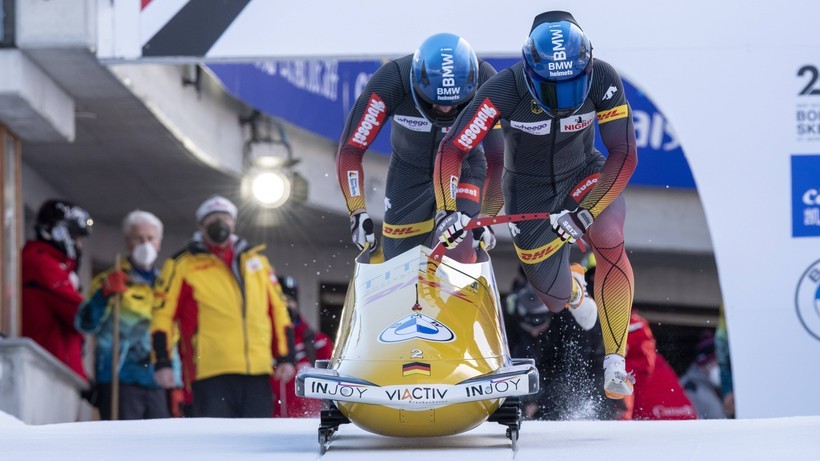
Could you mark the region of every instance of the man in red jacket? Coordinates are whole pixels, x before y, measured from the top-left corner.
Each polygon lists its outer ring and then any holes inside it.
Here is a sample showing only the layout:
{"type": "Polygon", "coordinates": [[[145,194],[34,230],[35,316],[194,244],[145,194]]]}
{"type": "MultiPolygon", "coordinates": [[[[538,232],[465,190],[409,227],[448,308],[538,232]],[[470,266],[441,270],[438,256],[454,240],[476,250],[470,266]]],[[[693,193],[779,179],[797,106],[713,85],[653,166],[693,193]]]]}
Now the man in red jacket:
{"type": "Polygon", "coordinates": [[[677,376],[674,371],[661,354],[656,351],[656,341],[647,321],[633,310],[631,314],[626,353],[626,369],[635,374],[637,384],[632,395],[624,399],[626,410],[622,419],[645,420],[673,420],[698,419],[694,407],[681,386],[677,376]]]}
{"type": "MultiPolygon", "coordinates": [[[[294,327],[296,370],[313,365],[316,360],[326,360],[331,358],[333,347],[331,339],[323,333],[312,329],[304,320],[299,313],[298,297],[298,287],[293,277],[289,276],[279,276],[279,282],[286,299],[288,310],[294,327]]],[[[295,396],[295,376],[286,381],[282,381],[271,378],[275,398],[274,417],[287,417],[291,418],[304,417],[318,417],[322,408],[322,401],[313,399],[305,399],[295,396]]]]}
{"type": "Polygon", "coordinates": [[[82,238],[89,235],[93,222],[86,210],[67,201],[49,200],[41,206],[35,224],[36,240],[27,241],[22,253],[22,336],[31,338],[83,378],[87,380],[82,363],[82,334],[75,329],[74,320],[83,298],[78,290],[79,280],[75,271],[81,254],[82,238]]]}

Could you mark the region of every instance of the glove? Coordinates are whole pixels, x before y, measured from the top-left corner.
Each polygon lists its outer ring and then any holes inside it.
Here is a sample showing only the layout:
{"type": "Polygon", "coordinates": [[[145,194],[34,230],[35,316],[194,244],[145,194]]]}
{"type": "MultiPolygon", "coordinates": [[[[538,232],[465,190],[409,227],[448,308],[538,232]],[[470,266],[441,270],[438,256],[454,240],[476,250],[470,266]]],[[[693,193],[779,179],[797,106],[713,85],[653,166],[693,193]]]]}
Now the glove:
{"type": "Polygon", "coordinates": [[[492,250],[496,245],[496,238],[494,232],[490,226],[478,227],[480,228],[473,229],[473,243],[472,245],[473,249],[477,249],[480,247],[480,243],[484,243],[485,250],[488,251],[492,250]]]}
{"type": "Polygon", "coordinates": [[[115,270],[108,274],[102,288],[102,292],[103,296],[108,297],[112,296],[112,295],[124,293],[127,289],[126,284],[128,277],[122,270],[115,270]]]}
{"type": "Polygon", "coordinates": [[[464,228],[470,220],[469,216],[458,211],[455,211],[443,216],[438,222],[436,229],[439,234],[439,240],[445,248],[450,249],[454,248],[465,238],[466,232],[464,228]]]}
{"type": "Polygon", "coordinates": [[[291,380],[295,375],[296,372],[293,364],[288,362],[282,362],[277,365],[274,372],[274,379],[287,382],[291,380]]]}
{"type": "Polygon", "coordinates": [[[176,384],[175,381],[173,369],[169,367],[164,367],[156,370],[154,374],[154,380],[161,388],[168,389],[174,388],[176,384]]]}
{"type": "Polygon", "coordinates": [[[369,250],[371,253],[376,250],[377,244],[374,233],[374,224],[366,212],[361,212],[351,216],[350,221],[352,240],[359,250],[364,250],[365,243],[369,243],[369,250]]]}
{"type": "Polygon", "coordinates": [[[550,221],[553,228],[558,234],[561,239],[569,243],[573,243],[579,238],[583,236],[586,231],[591,225],[594,219],[588,210],[577,207],[574,211],[564,210],[556,214],[550,214],[550,221]]]}

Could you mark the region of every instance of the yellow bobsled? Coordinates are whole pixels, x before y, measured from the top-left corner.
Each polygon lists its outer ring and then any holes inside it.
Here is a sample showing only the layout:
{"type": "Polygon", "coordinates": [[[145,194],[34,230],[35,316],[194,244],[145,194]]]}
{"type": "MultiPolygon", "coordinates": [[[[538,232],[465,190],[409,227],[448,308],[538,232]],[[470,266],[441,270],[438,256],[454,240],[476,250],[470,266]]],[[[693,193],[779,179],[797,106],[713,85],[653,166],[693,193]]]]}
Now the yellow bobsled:
{"type": "Polygon", "coordinates": [[[499,297],[489,257],[484,250],[479,250],[474,264],[462,264],[444,256],[439,263],[431,264],[429,248],[419,246],[382,264],[370,264],[367,250],[357,257],[354,277],[349,286],[333,356],[330,360],[317,362],[317,367],[303,369],[297,374],[296,392],[300,397],[322,399],[327,403],[319,430],[319,441],[324,452],[340,424],[349,422],[376,434],[407,437],[452,435],[472,429],[489,419],[507,426],[507,434],[515,448],[521,421],[520,396],[538,392],[538,373],[531,359],[510,359],[501,313],[499,297]]]}

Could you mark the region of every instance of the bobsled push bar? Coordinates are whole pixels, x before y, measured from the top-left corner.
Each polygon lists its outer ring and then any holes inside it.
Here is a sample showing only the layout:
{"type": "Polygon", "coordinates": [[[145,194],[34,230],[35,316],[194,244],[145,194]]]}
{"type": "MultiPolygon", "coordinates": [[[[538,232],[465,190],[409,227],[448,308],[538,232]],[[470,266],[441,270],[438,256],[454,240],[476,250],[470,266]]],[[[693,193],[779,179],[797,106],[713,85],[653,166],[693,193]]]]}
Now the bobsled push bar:
{"type": "Polygon", "coordinates": [[[337,370],[309,368],[301,370],[296,376],[296,394],[301,397],[367,404],[372,404],[412,411],[422,411],[459,403],[523,396],[537,392],[539,384],[539,373],[533,364],[522,364],[503,367],[493,372],[474,377],[455,384],[421,384],[380,386],[368,381],[352,377],[339,375],[337,370]]]}
{"type": "MultiPolygon", "coordinates": [[[[527,213],[523,214],[515,214],[492,217],[474,218],[463,228],[466,230],[470,230],[481,227],[509,223],[545,219],[549,219],[549,213],[527,213]]],[[[429,256],[431,260],[438,264],[447,249],[439,241],[429,256]]],[[[582,252],[586,251],[585,247],[581,239],[575,240],[582,252]]]]}

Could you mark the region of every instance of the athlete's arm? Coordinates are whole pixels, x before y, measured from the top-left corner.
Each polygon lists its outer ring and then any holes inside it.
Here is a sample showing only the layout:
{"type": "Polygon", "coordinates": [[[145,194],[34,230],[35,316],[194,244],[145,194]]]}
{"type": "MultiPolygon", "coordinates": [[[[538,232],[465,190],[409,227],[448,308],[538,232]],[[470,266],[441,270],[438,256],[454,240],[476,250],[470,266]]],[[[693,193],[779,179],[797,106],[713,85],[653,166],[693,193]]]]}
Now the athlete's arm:
{"type": "Polygon", "coordinates": [[[602,61],[596,61],[595,68],[596,81],[590,95],[595,100],[599,131],[608,155],[596,186],[580,204],[580,208],[589,210],[593,217],[597,216],[622,193],[637,166],[637,151],[632,112],[624,93],[622,81],[616,71],[608,64],[602,61]],[[599,74],[602,78],[598,79],[599,74]]]}
{"type": "Polygon", "coordinates": [[[511,110],[516,101],[512,103],[512,98],[504,97],[515,86],[513,73],[507,69],[495,75],[479,88],[471,103],[463,110],[439,146],[435,162],[433,182],[438,210],[456,211],[456,192],[459,180],[463,158],[486,137],[498,120],[511,110]]]}
{"type": "MultiPolygon", "coordinates": [[[[504,156],[504,138],[500,124],[495,124],[492,130],[487,134],[482,143],[487,164],[486,176],[483,187],[481,215],[496,216],[503,206],[502,179],[504,156]]],[[[479,87],[491,78],[497,73],[494,67],[485,61],[481,61],[479,67],[479,87]]]]}
{"type": "Polygon", "coordinates": [[[350,214],[365,210],[364,181],[362,162],[363,154],[370,146],[388,118],[405,95],[403,80],[410,77],[400,75],[398,63],[391,61],[380,68],[374,73],[349,114],[340,140],[336,163],[338,180],[350,214]]]}

